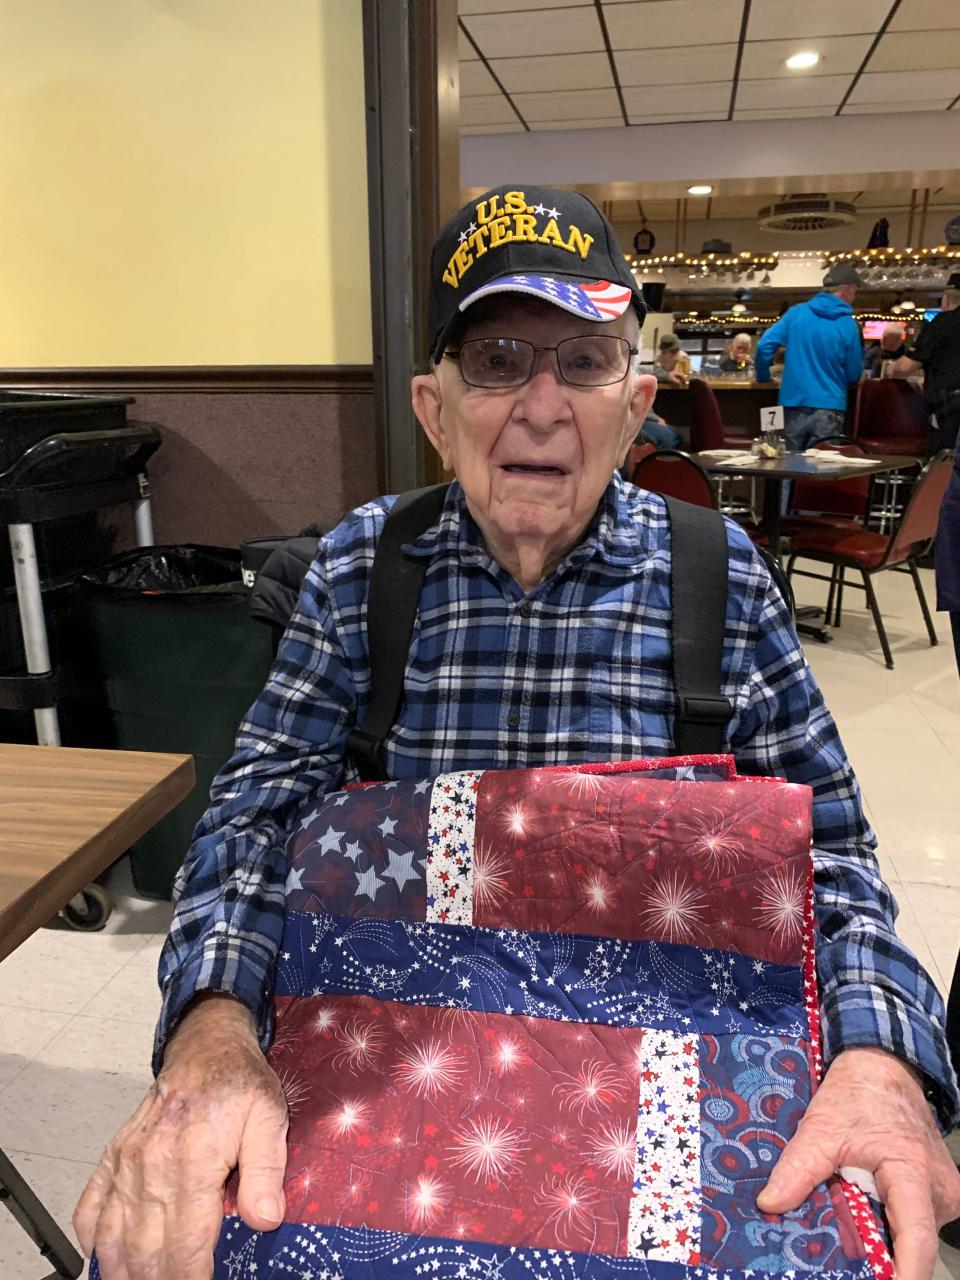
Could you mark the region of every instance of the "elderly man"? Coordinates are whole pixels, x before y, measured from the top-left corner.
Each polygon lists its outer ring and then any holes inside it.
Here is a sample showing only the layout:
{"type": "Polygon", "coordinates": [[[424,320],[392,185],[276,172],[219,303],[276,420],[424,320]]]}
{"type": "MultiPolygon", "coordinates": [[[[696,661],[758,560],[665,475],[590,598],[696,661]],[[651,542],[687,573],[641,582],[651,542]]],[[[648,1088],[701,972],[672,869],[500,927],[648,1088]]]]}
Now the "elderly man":
{"type": "Polygon", "coordinates": [[[754,363],[751,336],[746,333],[739,333],[734,336],[727,345],[725,353],[720,359],[717,366],[722,373],[742,372],[752,374],[754,363]]]}
{"type": "MultiPolygon", "coordinates": [[[[643,302],[608,223],[593,204],[575,192],[499,187],[465,207],[440,233],[433,255],[432,370],[412,379],[413,406],[427,435],[456,477],[439,518],[414,544],[428,562],[399,718],[386,741],[386,770],[392,778],[428,777],[444,770],[529,766],[668,754],[673,743],[669,524],[663,499],[623,483],[617,472],[650,406],[657,384],[635,366],[643,302]]],[[[74,1221],[85,1249],[96,1248],[105,1280],[198,1280],[209,1275],[226,1175],[239,1166],[238,1213],[255,1230],[281,1222],[286,1118],[283,1093],[262,1052],[271,1037],[269,998],[284,909],[285,841],[318,798],[358,776],[344,755],[347,735],[367,709],[369,670],[364,607],[374,551],[391,500],[380,499],[351,514],[321,542],[266,688],[249,713],[179,877],[177,913],[162,961],[163,1008],[156,1041],[157,1081],[138,1110],[112,1141],[78,1206],[74,1221]]],[[[855,780],[778,593],[744,532],[728,523],[730,566],[722,687],[734,706],[726,743],[746,773],[780,774],[813,787],[825,1081],[760,1198],[764,1212],[786,1213],[838,1166],[855,1166],[872,1173],[891,1214],[900,1276],[918,1280],[931,1274],[938,1223],[960,1213],[960,1181],[933,1122],[931,1104],[944,1127],[956,1117],[958,1100],[941,1028],[942,1007],[932,983],[893,932],[895,905],[880,877],[855,780]]]]}
{"type": "Polygon", "coordinates": [[[865,371],[872,379],[882,376],[884,363],[897,360],[906,353],[903,326],[893,323],[885,326],[878,344],[872,346],[865,359],[865,371]]]}

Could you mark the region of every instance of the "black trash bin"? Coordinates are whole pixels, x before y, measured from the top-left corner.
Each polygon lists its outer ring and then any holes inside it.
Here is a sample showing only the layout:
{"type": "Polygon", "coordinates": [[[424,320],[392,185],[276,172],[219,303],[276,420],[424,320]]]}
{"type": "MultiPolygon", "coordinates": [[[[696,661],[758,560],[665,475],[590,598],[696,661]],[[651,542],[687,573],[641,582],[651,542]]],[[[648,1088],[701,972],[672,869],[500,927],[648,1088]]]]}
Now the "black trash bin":
{"type": "Polygon", "coordinates": [[[92,645],[112,717],[117,748],[190,753],[195,759],[197,783],[194,792],[131,849],[132,874],[138,891],[148,897],[169,898],[174,877],[187,851],[194,826],[207,805],[212,778],[232,753],[237,725],[263,687],[272,658],[269,634],[250,617],[247,593],[241,582],[239,552],[230,548],[191,546],[152,546],[118,556],[80,577],[92,645]]]}

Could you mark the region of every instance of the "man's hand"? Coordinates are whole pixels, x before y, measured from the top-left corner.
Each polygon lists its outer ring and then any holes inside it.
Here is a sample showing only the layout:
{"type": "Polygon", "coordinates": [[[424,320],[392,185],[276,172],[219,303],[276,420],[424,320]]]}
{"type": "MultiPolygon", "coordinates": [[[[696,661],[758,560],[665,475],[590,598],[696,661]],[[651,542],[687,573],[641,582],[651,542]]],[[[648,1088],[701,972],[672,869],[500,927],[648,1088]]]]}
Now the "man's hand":
{"type": "Polygon", "coordinates": [[[890,1054],[878,1049],[852,1048],[836,1056],[794,1136],[787,1145],[757,1203],[763,1213],[781,1213],[798,1207],[816,1186],[842,1167],[862,1168],[873,1175],[893,1234],[897,1280],[929,1280],[937,1258],[937,1227],[960,1215],[960,1176],[936,1128],[920,1086],[911,1069],[890,1054]]]}
{"type": "Polygon", "coordinates": [[[287,1109],[281,1086],[259,1048],[252,1018],[244,1006],[227,997],[211,997],[188,1009],[167,1048],[163,1070],[141,1105],[110,1142],[80,1199],[72,1219],[81,1245],[88,1257],[95,1248],[103,1280],[209,1280],[223,1213],[223,1184],[234,1167],[239,1166],[238,1212],[253,1229],[270,1230],[281,1222],[284,1209],[282,1187],[286,1158],[287,1109]]]}
{"type": "Polygon", "coordinates": [[[681,386],[686,386],[687,382],[686,376],[679,370],[672,370],[667,375],[667,379],[673,384],[681,386]]]}

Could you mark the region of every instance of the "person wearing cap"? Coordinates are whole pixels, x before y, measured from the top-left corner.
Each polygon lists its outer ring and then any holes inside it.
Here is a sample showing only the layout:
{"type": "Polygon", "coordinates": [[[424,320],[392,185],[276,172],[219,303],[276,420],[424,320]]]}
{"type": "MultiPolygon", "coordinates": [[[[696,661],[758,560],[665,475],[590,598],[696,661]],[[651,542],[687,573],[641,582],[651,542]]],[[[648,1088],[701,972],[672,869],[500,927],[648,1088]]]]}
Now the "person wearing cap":
{"type": "Polygon", "coordinates": [[[780,345],[787,348],[778,401],[784,408],[784,434],[787,450],[801,453],[821,439],[843,434],[849,385],[859,381],[863,370],[862,338],[851,308],[861,281],[856,271],[849,265],[836,264],[825,274],[822,291],[807,302],[793,306],[759,338],[756,351],[756,380],[769,381],[771,357],[780,345]]]}
{"type": "MultiPolygon", "coordinates": [[[[432,257],[430,368],[411,379],[414,412],[446,468],[456,473],[438,519],[410,548],[428,561],[400,711],[384,746],[387,777],[425,779],[449,770],[527,767],[669,754],[674,749],[670,531],[664,499],[625,483],[618,472],[657,389],[637,361],[643,301],[608,221],[584,195],[526,185],[495,188],[462,208],[437,236],[432,257]]],[[[353,512],[321,540],[264,691],[247,714],[176,882],[176,913],[161,959],[162,1009],[155,1042],[156,1085],[108,1147],[73,1218],[84,1249],[96,1246],[103,1280],[206,1280],[221,1220],[223,1179],[238,1166],[237,1209],[249,1226],[267,1233],[283,1219],[286,1111],[282,1087],[262,1054],[272,1036],[270,992],[283,923],[287,840],[323,797],[359,777],[346,752],[347,733],[364,718],[370,680],[364,605],[377,542],[393,499],[379,498],[353,512]]],[[[894,933],[894,903],[881,878],[856,782],[832,719],[802,654],[786,607],[748,535],[728,520],[729,580],[722,686],[735,708],[726,743],[744,773],[783,775],[813,788],[820,979],[825,1079],[759,1200],[773,1215],[791,1211],[837,1166],[868,1169],[891,1207],[900,1275],[919,1280],[935,1246],[935,1222],[960,1214],[960,1180],[936,1131],[927,1098],[945,1128],[960,1114],[960,1103],[942,1032],[943,1008],[935,986],[894,933]]]]}
{"type": "Polygon", "coordinates": [[[960,272],[950,276],[942,297],[940,314],[924,326],[913,345],[898,359],[892,370],[893,376],[908,377],[923,371],[925,402],[933,418],[928,438],[928,454],[932,455],[942,449],[952,449],[956,446],[960,424],[960,272]]]}
{"type": "Polygon", "coordinates": [[[683,351],[679,338],[674,334],[665,334],[659,339],[657,362],[655,373],[656,378],[659,383],[667,383],[680,386],[686,386],[688,378],[682,367],[683,351]]]}

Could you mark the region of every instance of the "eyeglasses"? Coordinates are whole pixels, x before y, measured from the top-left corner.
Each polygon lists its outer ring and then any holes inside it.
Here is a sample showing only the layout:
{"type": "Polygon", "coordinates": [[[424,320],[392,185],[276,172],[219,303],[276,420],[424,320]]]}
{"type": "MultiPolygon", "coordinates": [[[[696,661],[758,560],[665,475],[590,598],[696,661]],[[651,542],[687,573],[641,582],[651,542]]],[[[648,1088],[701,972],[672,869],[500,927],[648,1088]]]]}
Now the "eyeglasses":
{"type": "Polygon", "coordinates": [[[551,347],[537,347],[524,340],[505,338],[483,338],[463,341],[457,351],[444,351],[444,357],[457,360],[462,378],[468,385],[490,389],[516,388],[529,381],[533,373],[537,353],[554,351],[561,380],[579,387],[597,387],[618,383],[626,377],[631,357],[639,352],[623,337],[596,334],[568,338],[551,347]]]}

